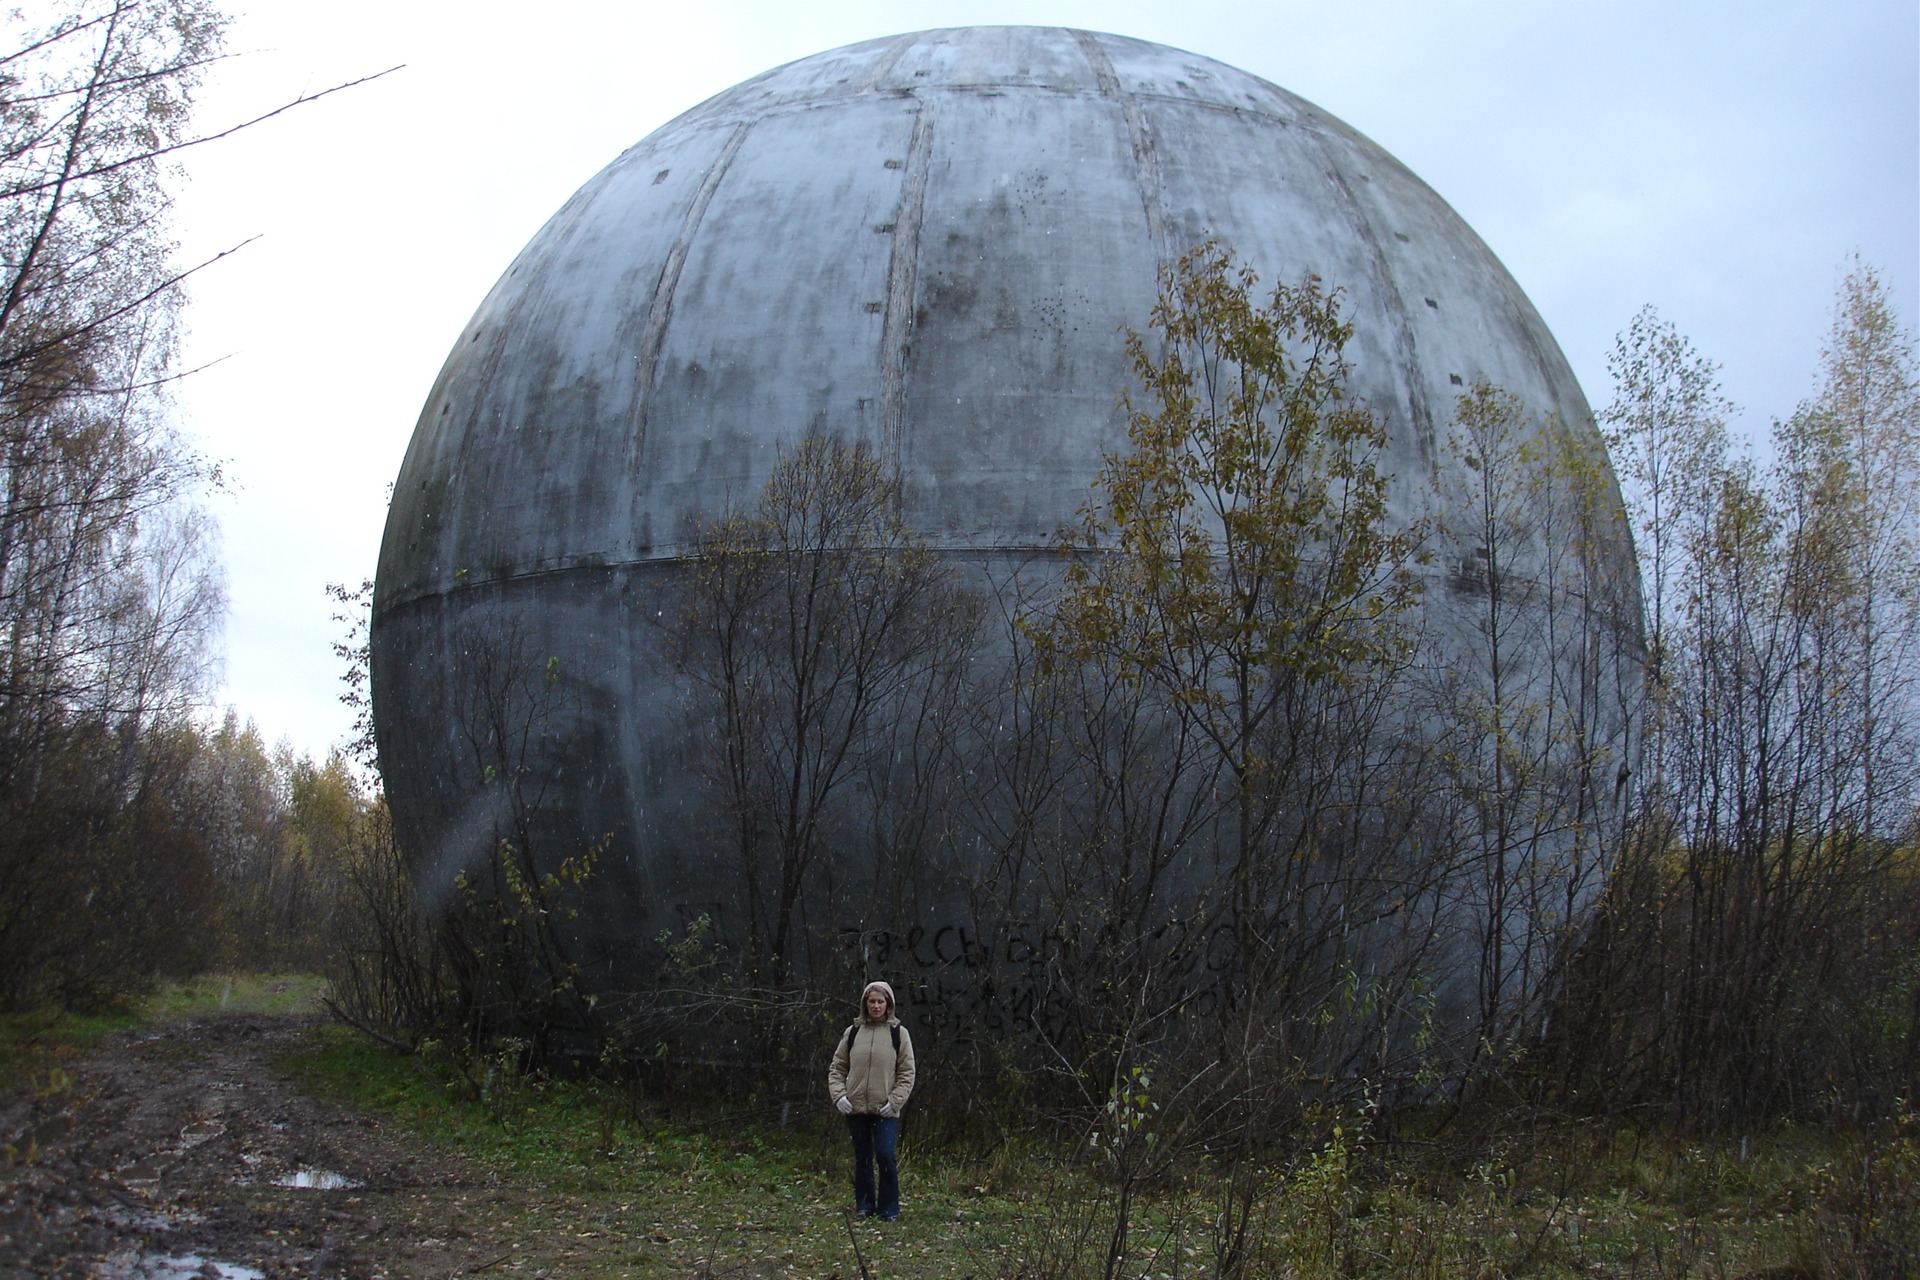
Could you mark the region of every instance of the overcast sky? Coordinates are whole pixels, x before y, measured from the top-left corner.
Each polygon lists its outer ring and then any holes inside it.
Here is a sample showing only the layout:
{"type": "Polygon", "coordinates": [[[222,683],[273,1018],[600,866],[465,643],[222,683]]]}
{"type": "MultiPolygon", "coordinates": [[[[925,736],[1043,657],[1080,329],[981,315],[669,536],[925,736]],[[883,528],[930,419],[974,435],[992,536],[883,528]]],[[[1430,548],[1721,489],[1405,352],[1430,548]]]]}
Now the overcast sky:
{"type": "Polygon", "coordinates": [[[315,90],[404,63],[403,70],[193,153],[176,211],[183,259],[257,240],[193,281],[187,362],[217,364],[185,381],[179,399],[184,427],[231,479],[214,505],[223,524],[231,606],[222,700],[299,750],[317,755],[346,737],[325,583],[372,576],[390,486],[426,393],[459,329],[512,257],[568,196],[626,147],[695,103],[771,66],[858,40],[931,27],[1001,23],[1079,26],[1166,43],[1231,63],[1303,96],[1372,137],[1430,184],[1492,246],[1546,319],[1596,407],[1609,400],[1605,351],[1638,308],[1650,302],[1723,367],[1724,387],[1757,433],[1809,392],[1835,289],[1853,253],[1879,268],[1910,328],[1920,293],[1920,24],[1914,0],[1544,3],[1540,0],[1195,0],[887,5],[752,0],[565,2],[544,9],[471,0],[264,0],[235,8],[230,50],[201,97],[201,123],[216,128],[315,90]]]}

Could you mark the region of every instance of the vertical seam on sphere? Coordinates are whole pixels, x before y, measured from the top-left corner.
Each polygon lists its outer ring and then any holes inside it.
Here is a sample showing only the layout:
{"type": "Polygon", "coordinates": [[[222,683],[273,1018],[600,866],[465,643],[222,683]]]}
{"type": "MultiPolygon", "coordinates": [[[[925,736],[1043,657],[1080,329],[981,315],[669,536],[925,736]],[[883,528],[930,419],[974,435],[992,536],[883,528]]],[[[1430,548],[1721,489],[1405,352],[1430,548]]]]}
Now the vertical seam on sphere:
{"type": "Polygon", "coordinates": [[[1173,257],[1165,216],[1160,201],[1161,183],[1157,160],[1157,151],[1151,128],[1137,98],[1122,86],[1110,59],[1095,33],[1075,29],[1072,34],[1094,74],[1102,95],[1117,102],[1126,125],[1135,178],[1149,232],[1159,261],[1164,264],[1173,257]]]}
{"type": "Polygon", "coordinates": [[[904,452],[906,363],[909,351],[916,284],[920,231],[929,169],[933,127],[930,104],[923,103],[916,109],[896,214],[887,274],[887,296],[882,336],[882,361],[881,448],[895,477],[901,474],[904,452]]]}
{"type": "Polygon", "coordinates": [[[862,92],[870,92],[878,88],[891,73],[905,52],[919,41],[919,32],[898,37],[877,58],[859,87],[862,92]]]}
{"type": "Polygon", "coordinates": [[[713,197],[752,125],[752,120],[740,122],[731,133],[714,163],[710,166],[683,219],[682,225],[664,261],[649,308],[647,322],[636,359],[631,438],[635,473],[643,454],[658,363],[671,313],[673,296],[692,241],[713,197]]]}
{"type": "Polygon", "coordinates": [[[1417,341],[1393,271],[1369,217],[1339,166],[1324,134],[1317,131],[1304,131],[1313,141],[1329,183],[1346,207],[1353,231],[1370,258],[1378,292],[1399,348],[1399,358],[1406,377],[1406,410],[1410,416],[1411,440],[1424,466],[1427,480],[1433,478],[1437,443],[1432,408],[1428,403],[1417,341]]]}

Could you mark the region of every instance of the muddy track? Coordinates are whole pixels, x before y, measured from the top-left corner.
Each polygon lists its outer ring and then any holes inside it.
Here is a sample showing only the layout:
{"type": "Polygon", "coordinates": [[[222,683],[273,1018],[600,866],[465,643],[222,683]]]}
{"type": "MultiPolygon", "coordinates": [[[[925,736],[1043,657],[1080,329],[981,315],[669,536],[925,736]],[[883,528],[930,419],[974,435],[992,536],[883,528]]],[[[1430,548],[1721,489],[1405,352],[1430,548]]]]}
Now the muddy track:
{"type": "Polygon", "coordinates": [[[523,1198],[484,1170],[431,1151],[388,1123],[305,1097],[272,1066],[314,1022],[308,1017],[223,1016],[146,1028],[106,1043],[68,1069],[69,1077],[0,1095],[0,1136],[11,1148],[0,1164],[0,1276],[175,1280],[191,1277],[446,1277],[525,1267],[501,1228],[523,1198]]]}

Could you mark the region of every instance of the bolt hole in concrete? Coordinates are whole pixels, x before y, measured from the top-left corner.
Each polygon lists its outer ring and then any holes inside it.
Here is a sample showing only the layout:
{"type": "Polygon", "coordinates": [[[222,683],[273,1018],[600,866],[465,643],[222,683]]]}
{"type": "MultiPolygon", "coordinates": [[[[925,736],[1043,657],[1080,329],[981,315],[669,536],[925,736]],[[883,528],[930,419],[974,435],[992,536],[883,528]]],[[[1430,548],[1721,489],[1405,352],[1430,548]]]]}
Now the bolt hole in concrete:
{"type": "Polygon", "coordinates": [[[253,1268],[204,1258],[197,1255],[164,1256],[127,1253],[115,1255],[107,1260],[102,1270],[96,1273],[103,1280],[264,1280],[264,1272],[253,1268]]]}
{"type": "Polygon", "coordinates": [[[360,1188],[362,1183],[330,1171],[307,1169],[300,1169],[273,1180],[274,1185],[287,1188],[328,1190],[360,1188]]]}

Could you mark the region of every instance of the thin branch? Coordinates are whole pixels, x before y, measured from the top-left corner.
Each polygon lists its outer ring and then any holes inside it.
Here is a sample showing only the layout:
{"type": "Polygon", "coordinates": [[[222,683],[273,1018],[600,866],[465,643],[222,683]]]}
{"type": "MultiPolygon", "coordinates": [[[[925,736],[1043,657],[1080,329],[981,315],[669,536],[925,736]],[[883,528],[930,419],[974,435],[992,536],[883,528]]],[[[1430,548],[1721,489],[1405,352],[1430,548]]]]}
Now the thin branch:
{"type": "Polygon", "coordinates": [[[14,188],[6,193],[9,197],[27,196],[58,185],[96,177],[210,142],[221,140],[299,107],[315,102],[339,92],[370,83],[404,68],[406,64],[397,64],[388,69],[311,94],[304,94],[274,109],[220,131],[126,157],[120,160],[79,171],[45,183],[14,188]]]}

